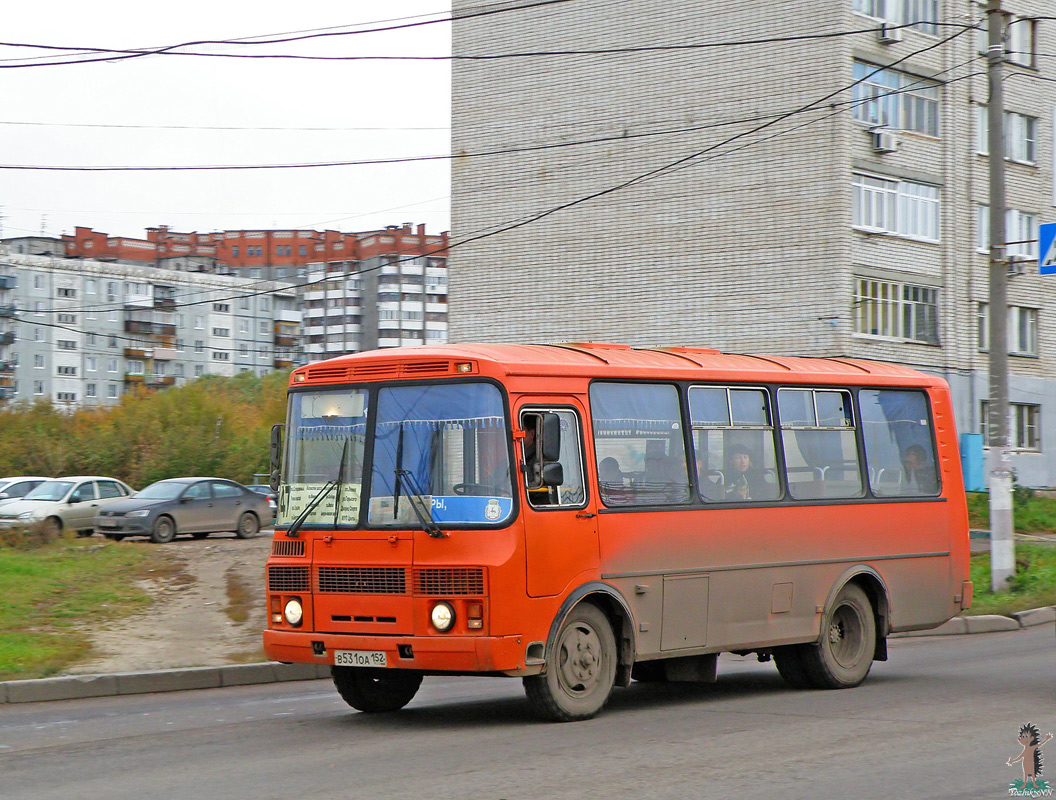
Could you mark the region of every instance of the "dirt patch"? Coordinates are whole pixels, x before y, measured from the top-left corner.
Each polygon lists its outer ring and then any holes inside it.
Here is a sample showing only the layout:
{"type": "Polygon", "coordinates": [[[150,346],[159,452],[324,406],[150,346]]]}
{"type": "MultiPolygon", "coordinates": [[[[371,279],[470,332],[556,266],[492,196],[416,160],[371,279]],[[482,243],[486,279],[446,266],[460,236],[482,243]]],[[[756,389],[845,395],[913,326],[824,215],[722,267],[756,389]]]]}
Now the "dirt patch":
{"type": "Polygon", "coordinates": [[[202,541],[182,537],[166,545],[126,539],[120,546],[160,548],[173,558],[176,568],[149,581],[143,587],[155,597],[155,602],[148,611],[107,625],[91,636],[92,658],[66,670],[72,674],[109,673],[243,663],[265,660],[260,639],[265,625],[265,563],[271,548],[272,532],[268,530],[251,539],[237,539],[231,534],[214,534],[202,541]]]}

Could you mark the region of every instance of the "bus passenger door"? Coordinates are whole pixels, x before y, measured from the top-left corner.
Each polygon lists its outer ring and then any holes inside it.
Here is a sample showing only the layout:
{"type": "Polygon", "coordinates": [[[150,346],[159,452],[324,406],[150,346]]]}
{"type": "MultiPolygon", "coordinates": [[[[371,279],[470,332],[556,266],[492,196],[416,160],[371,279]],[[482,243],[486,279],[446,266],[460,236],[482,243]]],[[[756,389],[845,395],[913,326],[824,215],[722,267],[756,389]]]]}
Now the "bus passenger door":
{"type": "Polygon", "coordinates": [[[520,479],[526,547],[527,572],[526,583],[529,597],[551,596],[561,593],[576,576],[599,565],[599,550],[596,520],[596,500],[587,493],[582,432],[583,409],[576,404],[558,406],[527,402],[519,407],[517,417],[519,425],[525,432],[520,448],[520,479]],[[544,446],[555,447],[555,442],[544,443],[544,425],[548,418],[551,428],[558,427],[560,432],[559,449],[544,454],[544,446]],[[555,485],[555,470],[550,466],[556,459],[560,467],[560,483],[555,485]]]}

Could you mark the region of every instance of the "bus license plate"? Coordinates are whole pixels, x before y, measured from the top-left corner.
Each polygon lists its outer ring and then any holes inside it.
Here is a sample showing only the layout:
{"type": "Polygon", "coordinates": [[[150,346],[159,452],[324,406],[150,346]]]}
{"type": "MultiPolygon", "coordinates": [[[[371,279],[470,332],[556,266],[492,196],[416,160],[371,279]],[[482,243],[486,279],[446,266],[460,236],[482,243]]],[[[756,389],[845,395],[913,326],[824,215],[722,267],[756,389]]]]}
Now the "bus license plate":
{"type": "Polygon", "coordinates": [[[350,651],[336,650],[334,653],[334,664],[338,666],[367,667],[387,667],[387,654],[383,651],[350,651]]]}

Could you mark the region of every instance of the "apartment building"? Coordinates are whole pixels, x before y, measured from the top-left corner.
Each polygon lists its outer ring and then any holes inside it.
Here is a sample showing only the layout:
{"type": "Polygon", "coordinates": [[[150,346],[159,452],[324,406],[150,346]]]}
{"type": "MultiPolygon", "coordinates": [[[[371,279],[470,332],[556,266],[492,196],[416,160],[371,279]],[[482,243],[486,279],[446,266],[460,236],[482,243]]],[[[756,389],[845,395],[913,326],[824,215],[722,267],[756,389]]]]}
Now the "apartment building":
{"type": "MultiPolygon", "coordinates": [[[[447,233],[427,234],[424,225],[406,224],[350,234],[334,231],[260,230],[225,231],[216,233],[175,232],[164,226],[148,228],[146,240],[115,237],[80,226],[56,244],[69,257],[96,257],[123,263],[143,263],[177,271],[212,272],[254,279],[285,281],[294,284],[305,310],[304,348],[309,361],[370,349],[447,341],[447,233]]],[[[40,251],[42,244],[37,237],[7,241],[20,252],[40,251]]]]}
{"type": "Polygon", "coordinates": [[[182,273],[150,267],[17,253],[17,241],[0,254],[0,399],[18,401],[44,399],[78,405],[110,405],[134,387],[165,388],[209,374],[232,375],[247,371],[261,374],[299,362],[301,312],[296,294],[286,285],[212,274],[182,273]]]}
{"type": "MultiPolygon", "coordinates": [[[[985,29],[984,6],[950,0],[763,0],[755,4],[586,0],[455,21],[455,55],[561,51],[566,55],[454,62],[453,151],[466,154],[536,148],[457,160],[453,166],[453,235],[497,231],[452,252],[451,340],[617,340],[635,345],[686,344],[743,352],[862,357],[903,363],[945,377],[953,388],[960,431],[983,431],[988,384],[987,330],[988,263],[985,29]]],[[[1053,125],[1056,100],[1056,24],[1045,0],[1007,0],[1006,98],[1009,282],[1013,463],[1020,483],[1056,486],[1056,283],[1036,273],[1037,226],[1055,220],[1053,176],[1053,125]]],[[[473,4],[455,0],[455,17],[473,4]]]]}

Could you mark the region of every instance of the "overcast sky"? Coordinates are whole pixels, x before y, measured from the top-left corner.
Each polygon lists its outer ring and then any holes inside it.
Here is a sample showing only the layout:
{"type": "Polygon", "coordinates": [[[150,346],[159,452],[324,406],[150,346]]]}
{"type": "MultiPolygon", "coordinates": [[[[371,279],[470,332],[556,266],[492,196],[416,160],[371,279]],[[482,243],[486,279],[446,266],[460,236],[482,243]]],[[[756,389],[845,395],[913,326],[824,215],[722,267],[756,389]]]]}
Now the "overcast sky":
{"type": "MultiPolygon", "coordinates": [[[[449,150],[450,62],[325,62],[214,58],[157,55],[124,61],[0,70],[0,165],[143,166],[307,163],[446,154],[449,150]]],[[[80,224],[114,235],[143,237],[145,227],[166,224],[177,230],[296,228],[359,230],[406,222],[425,223],[432,234],[449,228],[449,165],[444,162],[253,171],[92,173],[0,170],[0,211],[3,237],[45,233],[56,236],[80,224]]],[[[2,42],[109,48],[143,48],[207,39],[231,39],[336,27],[341,31],[372,23],[395,24],[447,17],[450,0],[392,0],[382,3],[342,0],[276,1],[186,0],[177,4],[155,4],[132,0],[101,0],[95,3],[40,0],[5,4],[0,34],[2,42]]],[[[439,23],[409,29],[263,46],[210,46],[210,52],[330,55],[450,55],[450,24],[439,23]]],[[[56,58],[55,52],[0,46],[0,66],[56,58]]]]}

